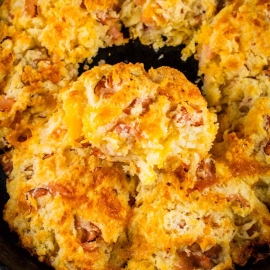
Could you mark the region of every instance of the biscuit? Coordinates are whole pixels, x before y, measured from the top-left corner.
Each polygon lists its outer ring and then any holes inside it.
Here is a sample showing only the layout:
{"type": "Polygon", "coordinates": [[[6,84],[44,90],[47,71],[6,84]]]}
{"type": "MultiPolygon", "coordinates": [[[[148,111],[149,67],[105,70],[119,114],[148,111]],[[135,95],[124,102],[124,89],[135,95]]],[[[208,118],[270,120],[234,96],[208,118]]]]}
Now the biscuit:
{"type": "MultiPolygon", "coordinates": [[[[7,185],[10,198],[5,208],[4,219],[9,223],[10,229],[18,233],[22,246],[38,257],[40,261],[45,262],[57,269],[85,269],[92,265],[93,269],[105,269],[108,264],[113,245],[124,232],[131,214],[131,208],[132,200],[135,196],[136,179],[126,175],[120,165],[106,162],[91,154],[90,146],[72,147],[63,143],[64,139],[67,134],[66,128],[62,123],[63,113],[59,109],[56,113],[52,114],[48,122],[40,126],[36,125],[30,137],[9,153],[12,157],[7,185]]],[[[8,162],[8,156],[6,156],[6,163],[8,162]]]]}
{"type": "Polygon", "coordinates": [[[168,67],[161,67],[157,69],[150,69],[148,74],[141,64],[128,64],[120,63],[113,66],[107,65],[96,67],[80,76],[77,82],[64,89],[62,93],[66,121],[71,142],[75,144],[80,141],[89,142],[93,147],[100,151],[100,155],[111,161],[122,162],[126,164],[125,168],[131,175],[138,175],[143,184],[151,184],[156,179],[158,170],[163,169],[174,170],[180,166],[191,172],[195,170],[198,164],[207,154],[217,133],[216,116],[207,109],[207,105],[198,88],[187,80],[181,72],[168,67]],[[78,113],[74,114],[75,109],[78,113]]]}
{"type": "Polygon", "coordinates": [[[208,23],[214,16],[217,10],[217,1],[213,0],[207,1],[195,1],[197,0],[179,1],[172,0],[164,1],[126,0],[122,5],[120,13],[120,17],[126,27],[128,27],[132,39],[139,38],[142,43],[148,45],[152,45],[156,49],[166,46],[176,46],[182,44],[186,45],[185,49],[182,50],[181,57],[184,59],[195,53],[195,39],[197,32],[201,26],[208,23]]]}
{"type": "Polygon", "coordinates": [[[209,106],[215,106],[219,111],[225,107],[232,99],[247,102],[245,94],[243,97],[242,91],[235,92],[232,86],[236,82],[238,90],[240,84],[245,84],[247,88],[253,82],[249,79],[257,79],[261,76],[268,76],[270,50],[267,42],[267,38],[270,33],[270,27],[268,17],[268,5],[267,1],[260,1],[255,0],[251,1],[237,1],[229,2],[215,17],[211,23],[202,27],[197,38],[198,45],[197,50],[197,55],[199,62],[200,74],[204,74],[204,83],[203,90],[206,96],[209,106]]]}
{"type": "Polygon", "coordinates": [[[5,152],[0,157],[0,162],[8,177],[7,188],[10,198],[4,209],[4,218],[12,230],[19,235],[20,244],[41,261],[57,269],[159,269],[233,269],[235,265],[245,265],[250,258],[261,259],[268,255],[261,253],[263,247],[270,247],[270,206],[270,149],[269,48],[269,4],[263,0],[241,1],[145,1],[51,0],[0,0],[0,53],[0,149],[5,152]],[[203,82],[203,94],[178,71],[169,67],[162,67],[145,71],[142,64],[99,65],[78,77],[79,63],[84,60],[91,62],[99,48],[123,44],[127,41],[121,32],[122,24],[128,27],[131,39],[139,38],[141,42],[157,49],[166,45],[175,46],[183,44],[182,59],[196,53],[203,82]]]}
{"type": "Polygon", "coordinates": [[[7,23],[13,24],[17,29],[26,30],[29,35],[34,39],[36,46],[46,48],[50,56],[55,55],[61,60],[64,60],[69,63],[78,63],[88,58],[90,59],[96,55],[99,48],[115,44],[119,45],[124,43],[123,35],[120,31],[121,27],[119,20],[119,15],[116,11],[118,7],[118,1],[108,1],[110,2],[71,0],[65,1],[64,5],[62,1],[40,0],[11,0],[4,2],[0,9],[0,18],[7,23]]]}
{"type": "Polygon", "coordinates": [[[183,178],[174,173],[168,174],[161,173],[155,183],[150,187],[139,185],[136,203],[128,230],[128,238],[131,243],[129,250],[133,256],[128,261],[126,269],[229,269],[236,263],[241,265],[245,264],[251,255],[255,256],[258,246],[268,245],[270,232],[268,208],[258,200],[247,183],[240,178],[230,176],[230,170],[223,164],[212,160],[213,172],[207,176],[216,178],[215,182],[210,183],[207,177],[200,181],[208,181],[208,185],[187,193],[183,187],[183,178]],[[252,245],[255,249],[249,249],[252,245]]]}
{"type": "Polygon", "coordinates": [[[2,149],[8,146],[15,146],[23,139],[25,130],[31,126],[34,126],[36,121],[40,122],[40,120],[47,121],[52,113],[59,105],[58,94],[60,89],[77,78],[78,72],[78,64],[68,64],[60,60],[56,57],[50,57],[45,48],[36,48],[32,37],[22,30],[16,30],[15,26],[10,26],[0,21],[1,30],[0,59],[0,84],[1,89],[0,100],[0,146],[2,149]]]}

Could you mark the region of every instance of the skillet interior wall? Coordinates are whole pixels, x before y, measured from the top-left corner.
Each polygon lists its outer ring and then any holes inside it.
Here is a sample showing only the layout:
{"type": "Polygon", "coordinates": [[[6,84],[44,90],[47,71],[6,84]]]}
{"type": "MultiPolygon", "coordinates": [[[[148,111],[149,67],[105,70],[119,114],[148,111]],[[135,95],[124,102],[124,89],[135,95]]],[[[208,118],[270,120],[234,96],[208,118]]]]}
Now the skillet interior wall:
{"type": "MultiPolygon", "coordinates": [[[[100,49],[97,55],[89,65],[86,61],[80,65],[79,73],[82,74],[86,65],[89,69],[97,65],[102,60],[109,64],[115,64],[121,62],[127,62],[135,63],[139,62],[144,64],[146,70],[152,67],[155,68],[162,66],[169,66],[177,69],[183,73],[190,81],[198,85],[199,89],[203,83],[197,75],[198,71],[198,63],[192,56],[184,62],[180,58],[181,51],[184,46],[170,47],[164,47],[158,51],[153,50],[152,46],[144,46],[137,40],[128,42],[125,46],[114,46],[110,48],[100,49]]],[[[46,270],[53,269],[43,264],[39,263],[37,259],[33,257],[26,251],[19,247],[17,236],[9,231],[7,224],[3,221],[1,213],[0,218],[0,270],[19,270],[23,269],[32,270],[46,270]]],[[[251,260],[245,267],[235,267],[239,270],[270,270],[270,256],[269,258],[254,265],[251,260]]],[[[2,170],[0,170],[0,210],[3,211],[4,205],[8,198],[5,187],[6,178],[2,170]]]]}

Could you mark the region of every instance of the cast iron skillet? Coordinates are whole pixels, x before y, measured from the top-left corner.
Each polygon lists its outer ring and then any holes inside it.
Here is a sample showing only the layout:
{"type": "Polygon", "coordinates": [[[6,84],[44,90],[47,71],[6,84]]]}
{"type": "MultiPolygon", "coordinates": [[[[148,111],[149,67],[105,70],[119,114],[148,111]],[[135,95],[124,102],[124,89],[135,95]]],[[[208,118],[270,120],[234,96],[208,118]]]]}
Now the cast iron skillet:
{"type": "MultiPolygon", "coordinates": [[[[100,49],[98,54],[89,66],[90,68],[98,64],[99,60],[105,60],[106,63],[111,64],[115,64],[120,62],[133,63],[139,62],[144,64],[146,70],[152,67],[156,68],[160,66],[169,66],[180,70],[192,82],[198,85],[199,89],[201,86],[201,80],[197,77],[198,67],[198,62],[192,57],[185,62],[181,61],[180,58],[182,48],[181,46],[173,47],[165,47],[156,52],[149,46],[142,46],[139,41],[135,40],[130,42],[124,46],[113,47],[104,49],[100,49]]],[[[32,256],[25,250],[20,247],[18,243],[18,238],[15,234],[10,232],[8,225],[2,220],[2,214],[0,214],[0,270],[51,270],[52,268],[39,262],[36,258],[32,256]]],[[[240,267],[236,266],[236,270],[270,270],[270,257],[255,264],[251,259],[245,267],[240,267]]],[[[8,195],[6,192],[5,184],[6,178],[0,167],[0,213],[2,212],[5,203],[8,199],[8,195]]],[[[80,67],[79,72],[83,73],[83,63],[80,67]]]]}

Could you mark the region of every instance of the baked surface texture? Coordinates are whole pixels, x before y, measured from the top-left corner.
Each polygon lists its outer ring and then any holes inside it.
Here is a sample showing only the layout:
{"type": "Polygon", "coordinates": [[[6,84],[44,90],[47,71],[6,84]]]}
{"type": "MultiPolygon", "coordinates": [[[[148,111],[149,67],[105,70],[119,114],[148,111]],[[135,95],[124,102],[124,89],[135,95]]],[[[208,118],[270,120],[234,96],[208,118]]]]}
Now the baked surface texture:
{"type": "Polygon", "coordinates": [[[157,49],[165,45],[172,46],[176,46],[180,44],[185,44],[186,46],[182,53],[182,57],[185,59],[195,52],[195,43],[197,32],[201,27],[209,22],[213,18],[217,11],[218,1],[214,0],[208,0],[198,1],[194,0],[182,1],[173,0],[165,1],[141,0],[128,0],[123,3],[120,14],[120,17],[126,27],[128,27],[132,38],[139,38],[143,44],[153,44],[154,48],[157,49]]]}
{"type": "Polygon", "coordinates": [[[268,189],[269,185],[269,106],[270,102],[269,71],[270,50],[266,40],[270,34],[269,13],[269,1],[235,1],[226,5],[208,26],[202,27],[198,40],[198,55],[200,72],[204,75],[203,91],[209,106],[215,108],[218,114],[219,131],[211,153],[218,159],[222,159],[229,164],[234,173],[239,174],[251,187],[260,200],[269,205],[268,189]]]}
{"type": "Polygon", "coordinates": [[[51,56],[45,48],[37,47],[32,37],[24,30],[17,30],[16,27],[0,20],[0,38],[1,42],[0,47],[0,83],[1,87],[0,100],[0,145],[2,149],[8,146],[8,136],[18,136],[12,141],[12,145],[16,145],[15,140],[21,140],[19,136],[26,137],[22,134],[26,128],[27,123],[34,125],[36,119],[47,121],[51,113],[59,104],[58,99],[59,90],[70,82],[76,79],[78,74],[78,64],[67,63],[55,56],[51,56]]]}
{"type": "Polygon", "coordinates": [[[112,1],[91,1],[71,0],[67,1],[35,0],[9,0],[4,2],[0,9],[0,18],[7,23],[11,23],[18,29],[25,30],[34,40],[37,47],[45,47],[51,55],[55,55],[62,60],[73,63],[77,63],[82,61],[87,58],[91,59],[97,52],[99,48],[106,46],[110,46],[114,44],[123,44],[124,41],[122,33],[120,32],[121,26],[119,20],[119,15],[116,11],[118,8],[118,0],[112,1]]]}
{"type": "Polygon", "coordinates": [[[131,214],[130,200],[135,197],[136,181],[127,176],[119,165],[106,162],[94,156],[90,147],[85,145],[73,148],[63,143],[67,132],[62,123],[62,112],[58,110],[47,123],[40,126],[36,125],[32,132],[33,136],[22,143],[11,153],[13,168],[6,186],[11,197],[6,205],[4,217],[14,231],[19,233],[21,244],[33,254],[37,255],[40,260],[49,264],[58,269],[106,269],[109,263],[110,255],[113,245],[125,231],[131,214]]]}
{"type": "Polygon", "coordinates": [[[270,247],[270,95],[269,70],[270,2],[263,0],[208,1],[182,0],[153,1],[149,0],[64,0],[0,0],[0,150],[0,162],[8,178],[6,186],[10,198],[4,208],[3,215],[11,230],[18,234],[20,245],[41,261],[58,270],[133,270],[142,269],[165,270],[223,270],[234,269],[236,265],[244,265],[251,259],[260,260],[269,254],[263,250],[270,247]],[[197,57],[202,83],[202,92],[179,71],[167,66],[145,70],[142,63],[119,63],[110,65],[103,62],[87,71],[86,63],[90,63],[99,49],[123,44],[135,38],[157,50],[165,46],[183,46],[182,55],[175,56],[184,59],[193,54],[197,57]]]}
{"type": "Polygon", "coordinates": [[[125,169],[132,175],[138,175],[143,184],[150,184],[154,182],[160,169],[167,169],[173,171],[180,166],[194,174],[199,163],[208,154],[217,131],[216,116],[207,110],[207,105],[198,88],[187,80],[181,72],[168,67],[161,67],[157,69],[150,69],[148,74],[141,64],[128,64],[120,63],[113,66],[103,65],[86,72],[69,88],[62,93],[66,121],[70,138],[75,145],[78,140],[88,142],[110,161],[116,161],[126,163],[125,169]],[[79,111],[76,116],[74,110],[79,111]]]}
{"type": "Polygon", "coordinates": [[[269,62],[270,52],[267,40],[270,32],[269,17],[269,3],[266,1],[254,1],[235,1],[223,8],[210,24],[202,27],[198,37],[197,56],[199,60],[200,73],[204,75],[204,83],[203,90],[208,102],[209,106],[213,106],[219,111],[225,111],[229,118],[228,121],[232,122],[246,113],[253,105],[258,98],[268,96],[269,94],[268,76],[269,72],[269,62]]]}

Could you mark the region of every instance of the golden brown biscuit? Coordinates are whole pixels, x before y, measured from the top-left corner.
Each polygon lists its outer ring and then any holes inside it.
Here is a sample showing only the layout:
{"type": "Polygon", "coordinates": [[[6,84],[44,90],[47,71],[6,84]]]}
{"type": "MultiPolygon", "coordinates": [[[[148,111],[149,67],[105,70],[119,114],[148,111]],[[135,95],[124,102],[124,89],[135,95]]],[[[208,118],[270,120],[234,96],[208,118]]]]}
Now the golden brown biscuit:
{"type": "Polygon", "coordinates": [[[270,32],[270,26],[267,14],[269,5],[267,1],[257,1],[236,1],[229,3],[223,8],[210,25],[203,27],[199,39],[198,52],[200,72],[204,74],[204,83],[203,90],[209,105],[217,109],[220,127],[217,138],[212,151],[217,158],[228,161],[233,171],[242,168],[241,175],[252,186],[259,190],[263,200],[269,204],[267,197],[266,186],[269,186],[268,177],[269,164],[268,151],[269,131],[268,124],[270,88],[269,79],[269,67],[270,51],[266,39],[270,32]],[[249,174],[254,176],[251,181],[249,174]],[[264,186],[259,189],[259,185],[264,186]],[[243,172],[246,167],[246,173],[243,172]]]}
{"type": "MultiPolygon", "coordinates": [[[[118,240],[119,236],[123,234],[131,214],[131,202],[135,195],[136,181],[125,174],[119,164],[112,164],[101,160],[92,154],[91,148],[87,145],[79,147],[72,147],[63,143],[67,132],[66,128],[62,123],[62,114],[60,110],[51,116],[47,123],[39,126],[36,124],[31,137],[22,142],[10,153],[12,157],[11,164],[6,169],[9,175],[7,186],[10,198],[5,208],[4,217],[12,230],[18,233],[22,246],[38,257],[40,261],[46,262],[57,269],[89,269],[90,264],[92,269],[106,269],[114,243],[118,240]]],[[[9,156],[5,156],[1,159],[7,164],[9,156]]]]}
{"type": "Polygon", "coordinates": [[[5,208],[4,217],[12,230],[18,233],[22,245],[41,260],[57,269],[217,269],[231,269],[236,264],[244,265],[250,257],[261,258],[259,246],[270,245],[270,193],[270,150],[269,49],[268,45],[269,19],[269,5],[267,1],[222,1],[224,6],[216,17],[217,1],[137,1],[94,1],[6,0],[0,10],[0,148],[11,147],[11,151],[1,156],[0,161],[9,177],[7,187],[10,198],[5,208]],[[187,44],[182,57],[186,58],[195,51],[195,41],[199,43],[197,47],[201,74],[204,74],[204,90],[208,104],[194,85],[188,82],[179,71],[166,67],[145,71],[142,65],[123,64],[99,66],[84,74],[77,80],[78,62],[94,56],[99,48],[124,43],[119,17],[130,28],[131,38],[139,37],[144,44],[153,44],[155,49],[165,45],[187,44]],[[217,129],[216,116],[206,108],[209,103],[218,113],[219,133],[212,147],[217,129]]]}
{"type": "Polygon", "coordinates": [[[186,1],[179,1],[173,0],[165,1],[127,0],[122,4],[120,15],[125,26],[128,27],[132,38],[139,38],[143,44],[152,45],[157,49],[165,45],[174,46],[184,44],[188,46],[182,51],[182,58],[185,59],[192,54],[195,53],[195,39],[196,33],[200,27],[212,19],[216,11],[218,1],[214,0],[209,1],[205,0],[201,1],[190,0],[186,1]]]}
{"type": "Polygon", "coordinates": [[[269,3],[265,1],[234,1],[227,4],[214,19],[212,23],[202,28],[198,41],[198,56],[200,68],[200,72],[204,74],[204,82],[203,91],[209,105],[214,107],[218,112],[219,131],[212,152],[217,158],[229,163],[233,174],[239,174],[254,190],[260,200],[269,205],[269,198],[267,190],[269,186],[268,176],[269,166],[269,99],[270,95],[269,70],[270,50],[266,40],[270,32],[270,27],[268,15],[269,3]]]}
{"type": "MultiPolygon", "coordinates": [[[[0,138],[0,148],[7,147],[7,136],[11,131],[18,130],[17,139],[23,130],[19,131],[21,122],[27,122],[29,118],[48,118],[49,112],[57,105],[57,96],[58,90],[72,80],[77,77],[77,65],[71,64],[68,65],[56,58],[57,57],[50,58],[44,48],[35,48],[35,43],[29,34],[25,31],[17,30],[14,26],[6,24],[0,20],[0,37],[1,41],[0,46],[0,138]]],[[[36,120],[30,119],[30,123],[36,120]]]]}
{"type": "Polygon", "coordinates": [[[0,18],[8,23],[12,23],[16,28],[26,30],[29,35],[33,38],[37,46],[46,48],[50,56],[55,55],[62,60],[67,62],[78,63],[88,58],[90,59],[95,56],[99,48],[106,46],[110,46],[114,44],[124,44],[123,34],[120,32],[121,26],[119,20],[119,15],[115,10],[119,1],[101,2],[93,2],[78,0],[59,1],[43,0],[6,0],[0,8],[0,18]]]}
{"type": "Polygon", "coordinates": [[[98,158],[88,143],[71,146],[67,143],[69,138],[67,126],[63,123],[64,111],[58,109],[47,122],[33,125],[32,136],[16,145],[16,149],[11,151],[12,163],[8,164],[10,155],[5,157],[6,166],[9,176],[7,187],[10,197],[5,209],[4,217],[12,229],[18,233],[23,246],[40,259],[57,269],[86,268],[91,264],[91,269],[178,269],[199,267],[201,269],[226,269],[233,267],[233,263],[244,264],[260,245],[269,244],[270,230],[270,217],[267,208],[257,198],[257,193],[262,192],[260,181],[256,193],[249,187],[257,183],[258,172],[252,170],[252,163],[242,163],[243,157],[239,151],[241,142],[231,143],[232,163],[231,160],[204,158],[197,167],[193,187],[188,189],[185,184],[191,176],[186,171],[165,172],[159,173],[156,181],[151,185],[137,184],[137,180],[125,173],[119,163],[111,163],[98,158]]]}
{"type": "Polygon", "coordinates": [[[70,139],[73,144],[79,143],[79,141],[88,142],[110,161],[117,161],[126,163],[125,169],[133,175],[136,174],[144,184],[150,184],[156,179],[159,168],[173,170],[181,166],[193,173],[197,165],[207,154],[210,149],[218,126],[214,124],[216,119],[214,114],[208,111],[207,105],[198,88],[187,80],[182,73],[174,69],[167,67],[152,69],[147,73],[141,64],[127,64],[121,63],[114,66],[106,65],[94,68],[84,74],[72,85],[63,92],[63,97],[65,116],[70,139]]]}
{"type": "Polygon", "coordinates": [[[198,37],[198,54],[200,73],[204,75],[204,84],[203,89],[210,106],[216,106],[220,111],[224,103],[224,107],[233,100],[237,99],[245,102],[249,102],[245,94],[238,90],[243,84],[242,88],[246,87],[250,88],[253,83],[252,79],[258,79],[260,82],[260,76],[268,76],[270,53],[267,39],[270,33],[270,27],[268,13],[269,3],[265,1],[251,0],[253,1],[242,1],[233,1],[221,10],[209,25],[203,26],[198,37]],[[233,84],[237,85],[235,91],[233,84]]]}
{"type": "Polygon", "coordinates": [[[7,144],[16,145],[24,131],[27,124],[34,126],[36,121],[42,120],[46,122],[55,108],[59,106],[58,95],[59,90],[77,77],[78,64],[67,64],[56,57],[50,57],[45,48],[36,48],[33,39],[24,31],[16,30],[15,26],[9,26],[0,20],[1,31],[0,58],[0,149],[9,145],[7,144]]]}
{"type": "Polygon", "coordinates": [[[259,201],[247,183],[241,177],[231,176],[230,169],[223,164],[212,160],[204,160],[205,163],[211,164],[211,171],[204,175],[200,174],[207,171],[196,171],[202,183],[197,185],[196,189],[186,192],[183,188],[183,177],[176,174],[160,174],[155,184],[150,187],[139,185],[139,192],[136,198],[136,203],[128,232],[128,238],[131,242],[130,252],[133,256],[129,261],[126,269],[227,269],[233,267],[233,263],[244,264],[260,245],[269,244],[270,227],[269,222],[270,215],[265,205],[259,201]],[[203,185],[204,180],[209,184],[203,185]],[[211,178],[216,180],[211,182],[211,178]]]}

